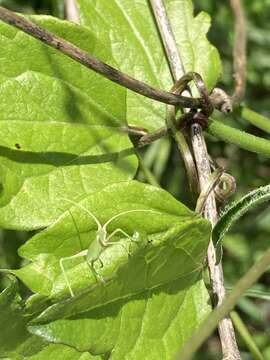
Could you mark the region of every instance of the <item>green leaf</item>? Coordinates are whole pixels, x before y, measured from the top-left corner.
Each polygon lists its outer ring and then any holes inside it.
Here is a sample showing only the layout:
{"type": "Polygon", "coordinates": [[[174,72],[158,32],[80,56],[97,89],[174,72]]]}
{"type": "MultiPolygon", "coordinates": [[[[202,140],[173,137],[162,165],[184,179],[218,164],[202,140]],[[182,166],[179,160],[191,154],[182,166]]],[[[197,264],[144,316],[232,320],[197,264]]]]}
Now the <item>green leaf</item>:
{"type": "MultiPolygon", "coordinates": [[[[220,218],[218,222],[215,226],[213,230],[212,238],[216,246],[220,248],[222,239],[229,230],[234,223],[242,216],[257,206],[270,199],[270,185],[266,185],[268,186],[261,187],[249,193],[243,197],[239,200],[227,206],[221,214],[220,218]]],[[[218,261],[221,259],[219,257],[218,261]]]]}
{"type": "Polygon", "coordinates": [[[84,258],[70,259],[65,266],[66,274],[76,296],[71,298],[58,261],[64,256],[71,256],[81,251],[78,230],[84,250],[96,239],[97,226],[93,219],[78,206],[71,207],[70,212],[65,212],[53,225],[33,237],[20,250],[20,254],[33,262],[23,268],[13,272],[35,292],[49,296],[56,300],[64,296],[68,299],[56,303],[48,308],[30,324],[29,330],[49,342],[65,344],[81,351],[89,351],[93,354],[111,353],[112,359],[133,358],[141,358],[143,353],[149,354],[149,359],[157,357],[159,352],[164,359],[170,359],[179,346],[185,342],[209,312],[208,296],[201,278],[202,269],[211,231],[210,223],[188,209],[164,190],[133,181],[111,185],[97,193],[88,196],[80,203],[93,213],[102,225],[117,214],[132,210],[144,210],[127,213],[114,219],[108,226],[108,235],[119,227],[131,236],[135,231],[139,233],[139,244],[132,244],[132,251],[129,257],[125,248],[129,242],[122,235],[113,239],[117,243],[105,249],[101,256],[103,267],[96,266],[96,270],[104,278],[105,283],[95,277],[91,268],[86,263],[84,258]]]}
{"type": "MultiPolygon", "coordinates": [[[[32,71],[26,70],[27,71],[13,78],[0,75],[0,89],[2,100],[0,104],[0,120],[9,120],[52,121],[59,121],[75,123],[80,123],[92,125],[100,125],[115,126],[121,123],[121,117],[117,118],[113,118],[111,114],[94,103],[93,99],[83,91],[71,84],[67,83],[65,79],[59,79],[55,77],[32,71]]],[[[117,100],[121,103],[121,98],[117,100]]],[[[125,112],[125,107],[122,111],[125,112]]]]}
{"type": "MultiPolygon", "coordinates": [[[[98,269],[104,278],[108,280],[108,297],[128,296],[145,289],[149,289],[201,269],[204,261],[204,256],[210,235],[210,227],[209,223],[188,209],[163,190],[134,181],[111,185],[97,193],[86,196],[80,203],[93,213],[103,225],[115,215],[123,212],[127,213],[115,219],[108,227],[108,234],[120,228],[131,236],[135,231],[139,233],[139,245],[133,244],[132,249],[134,254],[129,258],[128,254],[129,244],[126,239],[122,239],[122,246],[110,246],[102,254],[103,269],[98,269]],[[120,292],[118,282],[125,284],[120,292]],[[175,267],[178,262],[182,264],[176,272],[175,267]],[[141,276],[135,281],[138,272],[141,276]],[[143,211],[129,211],[139,209],[143,211]],[[132,276],[134,281],[130,282],[132,276]]],[[[50,227],[36,235],[20,248],[19,254],[33,262],[22,269],[14,271],[27,286],[35,292],[55,298],[69,294],[59,263],[61,258],[71,256],[87,248],[97,237],[97,223],[81,208],[74,206],[71,214],[67,211],[50,227]]],[[[99,293],[103,291],[102,281],[96,285],[97,279],[83,258],[66,261],[65,265],[66,273],[74,293],[78,293],[80,289],[88,288],[88,292],[93,293],[93,285],[99,293]]],[[[124,235],[120,235],[114,239],[121,239],[124,235]]]]}
{"type": "MultiPolygon", "coordinates": [[[[0,54],[1,67],[0,72],[2,74],[0,82],[1,99],[0,120],[14,119],[19,120],[45,120],[66,121],[115,126],[125,122],[126,104],[126,90],[104,78],[58,51],[46,45],[40,41],[13,27],[1,22],[0,27],[0,46],[6,50],[0,54]]],[[[41,26],[64,38],[108,63],[116,66],[109,47],[105,46],[93,33],[81,26],[46,16],[32,16],[31,19],[41,26]]]]}
{"type": "Polygon", "coordinates": [[[18,355],[28,348],[29,353],[43,347],[45,343],[44,341],[36,336],[34,336],[27,331],[27,324],[31,318],[30,316],[24,316],[21,298],[18,292],[18,285],[17,281],[14,277],[10,277],[10,285],[0,293],[0,310],[1,326],[0,349],[0,358],[11,356],[8,358],[16,359],[20,359],[24,357],[18,355]]]}
{"type": "MultiPolygon", "coordinates": [[[[59,197],[66,197],[76,199],[86,193],[96,191],[109,184],[130,179],[136,174],[137,162],[131,151],[132,145],[126,134],[120,132],[119,126],[125,124],[126,102],[126,91],[57,51],[11,26],[0,23],[0,46],[6,50],[1,53],[0,86],[1,97],[0,112],[1,133],[0,137],[1,175],[0,214],[1,218],[0,225],[5,228],[24,230],[41,228],[48,225],[61,214],[63,205],[59,197]],[[48,121],[72,122],[73,124],[48,123],[48,121]],[[82,122],[85,126],[75,126],[82,122]]],[[[106,47],[86,28],[45,16],[35,16],[31,18],[41,25],[113,65],[114,61],[110,49],[106,47]]],[[[64,210],[68,207],[65,203],[64,210]]]]}
{"type": "Polygon", "coordinates": [[[28,336],[26,329],[26,324],[29,319],[25,319],[20,313],[21,309],[21,299],[18,293],[18,287],[17,280],[12,276],[9,286],[0,293],[0,304],[1,326],[1,330],[0,345],[1,355],[10,351],[15,347],[17,347],[21,342],[25,341],[28,336]],[[11,327],[13,327],[13,337],[10,336],[11,327]]]}
{"type": "Polygon", "coordinates": [[[1,193],[0,223],[3,228],[28,229],[34,229],[47,226],[71,205],[63,202],[62,197],[77,199],[88,193],[97,191],[109,184],[132,178],[136,171],[137,162],[133,154],[132,146],[125,134],[115,127],[101,126],[91,126],[79,124],[71,124],[58,122],[18,121],[0,121],[0,170],[1,193]]]}
{"type": "MultiPolygon", "coordinates": [[[[81,351],[88,351],[92,354],[104,354],[113,350],[113,359],[125,358],[126,354],[135,359],[141,357],[143,352],[149,353],[149,358],[155,358],[159,352],[166,359],[170,359],[180,344],[184,343],[210,311],[207,292],[201,279],[201,272],[210,235],[211,228],[209,223],[188,209],[163,190],[132,181],[125,183],[112,185],[97,193],[86,197],[81,203],[94,213],[103,224],[115,214],[127,210],[150,210],[149,214],[145,212],[128,213],[114,220],[108,228],[109,234],[117,228],[121,228],[131,235],[136,230],[140,235],[140,245],[134,244],[134,250],[130,259],[122,247],[114,245],[105,250],[102,259],[104,266],[102,274],[107,283],[97,282],[84,261],[68,265],[67,274],[71,282],[76,296],[55,304],[45,310],[28,328],[32,333],[43,338],[47,342],[65,344],[81,351]],[[160,326],[155,325],[158,316],[160,326]],[[168,310],[160,312],[161,306],[168,310]],[[148,241],[143,241],[146,236],[148,241]]],[[[67,288],[59,267],[59,259],[63,256],[71,255],[80,250],[77,231],[69,212],[65,212],[54,225],[36,235],[23,246],[20,251],[21,255],[33,260],[32,264],[14,272],[33,290],[39,293],[36,300],[31,300],[27,307],[28,313],[39,304],[41,293],[57,297],[68,294],[67,288]],[[41,257],[48,260],[43,269],[41,265],[41,257]],[[49,284],[54,288],[48,292],[49,284]]],[[[80,233],[85,248],[95,239],[96,225],[79,207],[73,207],[71,211],[80,233]]],[[[35,355],[34,359],[45,358],[50,352],[58,354],[56,345],[50,347],[44,346],[35,355]]],[[[126,240],[116,239],[124,244],[126,240]]],[[[63,353],[68,350],[64,348],[63,353]]]]}
{"type": "Polygon", "coordinates": [[[26,359],[37,360],[42,360],[55,358],[60,360],[69,359],[71,360],[76,359],[81,360],[100,359],[100,357],[96,357],[87,352],[82,353],[70,347],[58,344],[56,345],[46,343],[43,339],[28,332],[27,327],[27,323],[30,321],[31,317],[25,313],[20,296],[18,292],[18,285],[16,279],[12,276],[9,286],[0,293],[0,310],[1,326],[0,349],[0,358],[22,360],[26,359]]]}
{"type": "MultiPolygon", "coordinates": [[[[102,0],[78,0],[82,22],[96,34],[99,40],[111,49],[120,69],[125,72],[156,87],[169,90],[173,84],[165,54],[163,48],[148,1],[132,0],[114,0],[110,1],[102,0]]],[[[202,75],[210,91],[216,83],[221,71],[221,66],[218,52],[205,38],[210,25],[210,17],[205,13],[201,13],[197,16],[193,17],[193,6],[191,0],[184,1],[180,0],[166,0],[165,3],[180,54],[186,71],[196,71],[202,75]]],[[[164,125],[165,105],[157,103],[128,91],[127,98],[127,119],[130,124],[146,127],[152,130],[164,125]]]]}
{"type": "Polygon", "coordinates": [[[45,360],[49,359],[66,360],[102,360],[103,358],[99,356],[91,355],[88,351],[82,352],[68,346],[67,346],[60,344],[49,344],[40,351],[33,355],[28,357],[23,356],[22,359],[23,360],[26,358],[30,360],[45,360]]]}
{"type": "MultiPolygon", "coordinates": [[[[55,305],[53,317],[45,319],[46,311],[28,327],[31,332],[38,335],[51,342],[58,343],[63,343],[83,351],[87,350],[95,354],[109,354],[111,359],[141,359],[147,357],[147,359],[172,359],[178,347],[183,345],[197,327],[206,317],[210,310],[208,295],[203,282],[194,274],[188,277],[181,279],[151,291],[146,291],[138,295],[112,302],[102,306],[97,305],[87,312],[80,313],[80,304],[71,300],[55,305]],[[72,307],[74,315],[63,318],[64,309],[70,310],[72,307]],[[59,306],[61,319],[53,319],[57,314],[57,306],[59,306]]],[[[54,309],[48,308],[48,312],[54,309]]]]}

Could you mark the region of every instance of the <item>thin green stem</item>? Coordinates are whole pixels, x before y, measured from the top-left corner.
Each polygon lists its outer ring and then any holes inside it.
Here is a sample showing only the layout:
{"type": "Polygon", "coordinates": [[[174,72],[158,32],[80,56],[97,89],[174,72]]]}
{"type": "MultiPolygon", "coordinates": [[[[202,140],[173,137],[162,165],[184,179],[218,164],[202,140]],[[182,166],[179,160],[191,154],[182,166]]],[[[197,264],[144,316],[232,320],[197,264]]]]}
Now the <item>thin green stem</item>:
{"type": "Polygon", "coordinates": [[[258,137],[227,125],[213,119],[212,118],[209,122],[208,130],[207,128],[208,133],[226,142],[234,144],[238,146],[243,149],[259,154],[263,155],[270,158],[270,140],[258,137]]]}
{"type": "Polygon", "coordinates": [[[270,249],[269,247],[261,259],[253,265],[245,275],[238,281],[233,290],[225,299],[221,305],[215,309],[209,317],[202,324],[196,332],[190,339],[186,344],[181,352],[176,358],[180,360],[187,360],[191,359],[193,355],[210,335],[214,330],[220,320],[224,318],[235,305],[239,299],[251,285],[255,283],[260,276],[266,271],[270,264],[270,249]]]}
{"type": "Polygon", "coordinates": [[[242,107],[240,111],[241,117],[243,118],[253,125],[260,129],[269,133],[270,133],[270,119],[248,108],[244,107],[242,107]]]}
{"type": "Polygon", "coordinates": [[[230,316],[233,322],[236,329],[244,342],[252,355],[254,360],[264,360],[264,358],[253,339],[252,336],[244,323],[239,315],[236,311],[231,311],[230,316]]]}
{"type": "MultiPolygon", "coordinates": [[[[265,300],[270,301],[270,295],[269,291],[264,291],[253,289],[249,289],[249,290],[245,292],[244,296],[253,298],[265,300]]],[[[229,292],[233,290],[232,286],[226,286],[226,290],[229,292]]]]}

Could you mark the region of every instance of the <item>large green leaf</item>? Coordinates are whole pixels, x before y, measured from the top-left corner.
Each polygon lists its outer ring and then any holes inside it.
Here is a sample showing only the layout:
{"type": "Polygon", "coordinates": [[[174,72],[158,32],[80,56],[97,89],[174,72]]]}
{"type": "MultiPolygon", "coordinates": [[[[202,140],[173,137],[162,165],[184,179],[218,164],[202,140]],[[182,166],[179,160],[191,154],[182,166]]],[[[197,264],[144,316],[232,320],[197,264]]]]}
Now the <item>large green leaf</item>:
{"type": "Polygon", "coordinates": [[[170,359],[179,346],[185,342],[209,311],[208,296],[201,278],[201,272],[211,231],[211,227],[209,223],[180,203],[164,190],[133,181],[108,186],[99,192],[88,196],[61,216],[56,223],[33,237],[20,250],[21,255],[32,261],[28,266],[14,272],[34,292],[48,296],[55,300],[64,296],[68,299],[56,303],[44,311],[29,327],[31,332],[42,337],[49,342],[65,344],[82,351],[88,350],[92,354],[104,354],[112,351],[111,356],[115,359],[129,358],[137,359],[147,352],[149,359],[155,358],[160,351],[164,359],[170,359]],[[86,263],[84,257],[67,261],[65,267],[67,276],[76,297],[71,297],[58,262],[62,257],[73,255],[81,251],[78,232],[84,249],[96,239],[97,226],[94,220],[80,207],[82,205],[92,212],[102,224],[117,214],[132,210],[142,210],[127,213],[114,219],[108,227],[109,234],[119,227],[131,236],[135,231],[139,233],[139,244],[132,244],[122,235],[112,238],[123,246],[111,245],[101,255],[103,267],[95,266],[105,283],[95,277],[93,272],[86,263]],[[130,257],[127,253],[128,244],[132,245],[130,257]],[[158,315],[158,327],[156,321],[158,315]]]}
{"type": "MultiPolygon", "coordinates": [[[[164,190],[145,185],[135,181],[131,181],[109,186],[97,193],[86,196],[80,203],[95,214],[102,225],[117,214],[132,210],[142,210],[127,213],[115,219],[108,227],[108,234],[119,228],[131,236],[135,231],[139,233],[141,246],[133,245],[134,254],[128,261],[128,254],[124,244],[128,239],[123,239],[123,246],[111,246],[104,251],[102,261],[104,265],[101,271],[104,278],[110,278],[112,274],[116,276],[117,282],[126,284],[120,292],[114,281],[108,283],[109,288],[108,295],[111,300],[113,296],[129,296],[145,288],[149,289],[201,269],[205,251],[209,238],[210,228],[209,223],[185,207],[164,190]],[[137,281],[129,282],[128,278],[137,276],[137,272],[141,274],[137,281]],[[176,271],[174,265],[179,262],[183,265],[176,271]],[[118,273],[119,264],[124,267],[118,273]]],[[[55,297],[63,296],[63,292],[67,294],[68,290],[59,266],[59,259],[73,255],[89,247],[90,243],[95,240],[97,232],[97,224],[81,207],[75,206],[70,214],[68,210],[49,228],[36,235],[21,248],[19,254],[33,262],[24,268],[16,271],[17,275],[35,292],[48,296],[55,297]],[[80,240],[78,236],[78,230],[80,234],[80,240]]],[[[80,289],[92,285],[96,286],[96,278],[87,265],[84,258],[71,260],[66,262],[66,272],[75,293],[80,289]]],[[[102,282],[96,291],[103,291],[102,282]]],[[[88,291],[93,291],[91,286],[88,291]]]]}
{"type": "MultiPolygon", "coordinates": [[[[172,80],[166,58],[148,1],[134,0],[98,0],[77,0],[80,10],[81,21],[96,34],[99,40],[106,44],[111,49],[120,69],[125,72],[156,87],[169,90],[172,85],[172,80]]],[[[165,3],[172,27],[186,72],[191,71],[196,71],[201,74],[210,90],[216,83],[221,71],[221,66],[218,52],[205,38],[210,25],[210,17],[205,13],[201,13],[197,16],[193,17],[193,6],[191,0],[166,0],[165,3]]],[[[157,103],[128,91],[127,100],[127,118],[129,123],[146,127],[150,129],[154,129],[164,124],[165,110],[165,105],[157,103]]]]}
{"type": "Polygon", "coordinates": [[[136,170],[136,160],[132,154],[132,147],[125,134],[121,132],[115,127],[74,124],[59,122],[39,122],[17,121],[0,121],[0,168],[1,194],[0,223],[3,228],[32,229],[46,226],[71,205],[63,202],[62,197],[81,198],[84,194],[96,191],[109,184],[127,179],[133,176],[136,170]]]}
{"type": "Polygon", "coordinates": [[[175,281],[151,291],[146,291],[137,295],[100,306],[93,307],[89,312],[79,313],[80,306],[77,302],[73,304],[74,315],[63,318],[63,308],[71,309],[72,305],[72,299],[59,304],[60,308],[58,315],[62,319],[52,320],[56,313],[48,319],[45,312],[29,326],[29,330],[33,333],[41,336],[49,342],[66,344],[82,351],[88,350],[93,354],[105,354],[110,355],[110,359],[158,359],[171,360],[179,347],[183,345],[209,313],[210,309],[208,293],[198,275],[194,274],[188,277],[175,281]]]}
{"type": "MultiPolygon", "coordinates": [[[[13,27],[0,23],[0,46],[6,50],[0,54],[0,90],[1,96],[0,113],[1,133],[0,138],[1,154],[1,194],[0,225],[5,228],[26,229],[34,229],[46,226],[62,213],[63,204],[59,197],[79,198],[84,194],[99,190],[105,185],[130,179],[134,176],[137,166],[136,158],[130,156],[132,146],[127,135],[118,131],[120,125],[125,124],[126,102],[126,91],[57,51],[13,27]],[[48,121],[83,123],[92,127],[55,123],[48,123],[48,121]]],[[[114,61],[110,49],[105,46],[86,28],[48,17],[32,17],[36,22],[113,65],[114,61]]]]}

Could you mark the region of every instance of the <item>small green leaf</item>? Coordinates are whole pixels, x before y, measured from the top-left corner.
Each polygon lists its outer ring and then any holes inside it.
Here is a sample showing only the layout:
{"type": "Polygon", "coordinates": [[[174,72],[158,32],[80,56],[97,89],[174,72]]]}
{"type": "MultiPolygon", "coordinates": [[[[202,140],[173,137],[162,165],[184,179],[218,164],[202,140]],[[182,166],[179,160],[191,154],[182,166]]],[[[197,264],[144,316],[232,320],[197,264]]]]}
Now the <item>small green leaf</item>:
{"type": "MultiPolygon", "coordinates": [[[[268,186],[261,187],[249,193],[243,197],[239,200],[227,206],[221,214],[220,218],[218,222],[214,228],[213,231],[212,237],[216,247],[220,248],[222,239],[229,230],[232,225],[242,216],[257,206],[270,199],[270,185],[266,185],[268,186]]],[[[220,258],[216,261],[220,261],[220,258]]]]}
{"type": "Polygon", "coordinates": [[[28,229],[34,229],[46,226],[59,216],[71,204],[65,204],[61,198],[66,197],[77,199],[88,193],[94,192],[109,184],[129,179],[133,177],[136,171],[137,162],[133,152],[133,148],[127,136],[116,127],[100,126],[92,126],[54,122],[0,121],[0,170],[1,194],[0,223],[3,228],[28,229]]]}
{"type": "MultiPolygon", "coordinates": [[[[169,90],[173,83],[165,54],[148,1],[132,0],[98,0],[78,0],[82,22],[96,34],[99,40],[111,49],[120,69],[129,74],[156,87],[169,90]]],[[[193,71],[200,73],[210,91],[216,83],[221,71],[221,64],[217,50],[207,41],[206,34],[210,25],[210,17],[205,13],[201,13],[194,18],[192,0],[166,0],[165,3],[177,44],[186,72],[193,71]]],[[[127,100],[127,119],[130,124],[146,127],[152,130],[164,125],[165,111],[165,105],[157,103],[128,91],[127,100]]]]}

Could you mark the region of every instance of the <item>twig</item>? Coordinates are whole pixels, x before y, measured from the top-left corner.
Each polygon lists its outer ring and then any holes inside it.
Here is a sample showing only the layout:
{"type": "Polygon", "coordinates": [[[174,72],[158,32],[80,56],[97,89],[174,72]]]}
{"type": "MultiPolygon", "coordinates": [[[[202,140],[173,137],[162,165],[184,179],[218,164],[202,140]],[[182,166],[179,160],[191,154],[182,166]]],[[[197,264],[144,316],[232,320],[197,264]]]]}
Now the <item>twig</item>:
{"type": "Polygon", "coordinates": [[[233,57],[234,69],[235,86],[234,93],[232,97],[233,103],[234,105],[238,105],[241,101],[245,95],[246,81],[246,27],[245,18],[241,2],[241,0],[230,0],[230,4],[233,11],[234,16],[235,20],[235,36],[233,57]]]}
{"type": "Polygon", "coordinates": [[[136,147],[143,147],[150,144],[155,141],[167,135],[168,133],[167,128],[164,126],[151,133],[147,134],[146,134],[140,138],[136,145],[136,147]]]}
{"type": "MultiPolygon", "coordinates": [[[[150,0],[153,11],[156,16],[156,21],[163,40],[167,55],[173,75],[177,71],[178,76],[182,76],[184,74],[179,74],[179,69],[184,70],[179,52],[176,53],[177,46],[170,27],[168,18],[165,7],[162,0],[150,0]],[[170,48],[173,41],[174,45],[170,48]],[[172,50],[167,51],[168,48],[172,50]]],[[[202,189],[207,185],[211,171],[208,154],[201,127],[200,125],[195,124],[191,135],[194,154],[197,165],[200,187],[202,189]]],[[[235,338],[233,326],[231,321],[228,317],[220,321],[219,326],[219,330],[224,360],[227,356],[231,360],[241,359],[235,338]]],[[[218,304],[220,304],[225,295],[225,291],[223,277],[223,273],[221,265],[216,265],[215,250],[211,240],[208,250],[207,256],[208,260],[208,264],[213,290],[218,299],[218,304]]],[[[217,220],[217,212],[214,194],[212,193],[206,201],[204,215],[214,225],[217,220]]]]}
{"type": "MultiPolygon", "coordinates": [[[[192,354],[190,350],[192,348],[198,349],[203,343],[211,334],[216,327],[217,322],[225,316],[235,305],[241,296],[249,289],[251,285],[255,283],[262,274],[266,271],[270,264],[270,249],[269,247],[260,260],[255,263],[249,270],[235,285],[231,293],[229,294],[221,305],[215,309],[202,325],[200,326],[196,332],[182,350],[177,358],[177,359],[182,360],[188,360],[191,358],[192,354]]],[[[228,357],[227,360],[233,360],[233,357],[228,357]]]]}
{"type": "MultiPolygon", "coordinates": [[[[193,149],[197,166],[198,175],[201,189],[205,187],[208,182],[211,171],[207,150],[201,127],[200,125],[194,124],[191,128],[191,136],[193,149]]],[[[210,241],[207,254],[208,264],[211,282],[214,296],[216,299],[216,306],[220,306],[225,297],[225,291],[222,266],[220,262],[217,266],[216,263],[216,255],[213,243],[210,241]]],[[[237,359],[241,359],[235,338],[232,322],[230,318],[227,317],[219,321],[218,327],[222,348],[223,358],[232,360],[237,359]]],[[[208,198],[205,205],[204,215],[211,223],[213,227],[216,223],[218,218],[215,197],[213,193],[211,193],[208,198]]]]}
{"type": "Polygon", "coordinates": [[[71,43],[39,26],[23,17],[16,14],[0,6],[0,20],[14,26],[54,48],[58,50],[87,67],[102,75],[112,81],[118,84],[142,95],[161,102],[187,108],[201,108],[201,99],[192,98],[176,95],[153,87],[143,82],[139,81],[128,75],[104,63],[71,43]]]}
{"type": "Polygon", "coordinates": [[[76,2],[76,0],[65,0],[65,7],[66,19],[75,23],[80,23],[80,18],[78,8],[76,2]]]}
{"type": "MultiPolygon", "coordinates": [[[[185,71],[184,66],[178,50],[174,36],[169,22],[167,14],[166,9],[163,3],[163,0],[149,0],[153,11],[154,17],[162,39],[165,50],[169,63],[170,68],[175,82],[185,75],[185,71]]],[[[181,93],[185,96],[190,97],[191,95],[190,90],[185,90],[181,93]]]]}
{"type": "Polygon", "coordinates": [[[150,0],[151,5],[154,15],[163,43],[165,50],[169,60],[170,66],[174,80],[180,79],[185,73],[183,64],[179,55],[178,49],[171,29],[167,15],[166,10],[161,0],[150,0]]]}

